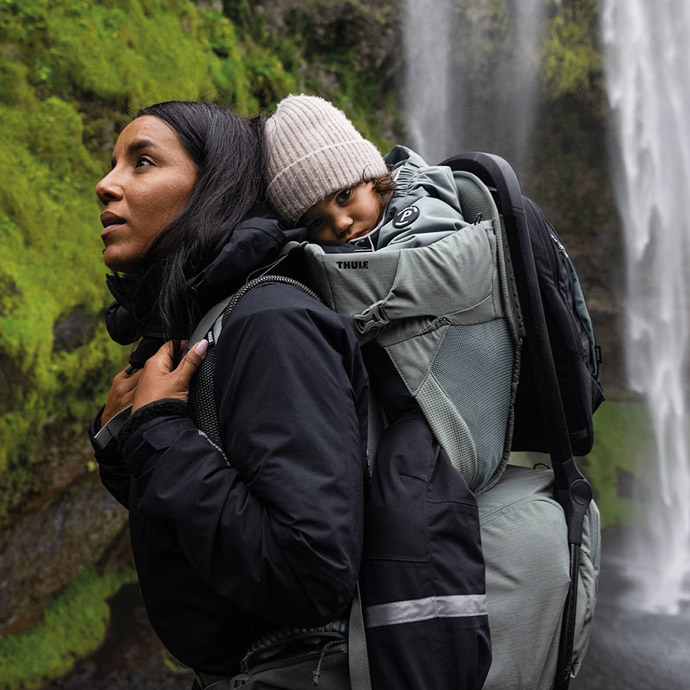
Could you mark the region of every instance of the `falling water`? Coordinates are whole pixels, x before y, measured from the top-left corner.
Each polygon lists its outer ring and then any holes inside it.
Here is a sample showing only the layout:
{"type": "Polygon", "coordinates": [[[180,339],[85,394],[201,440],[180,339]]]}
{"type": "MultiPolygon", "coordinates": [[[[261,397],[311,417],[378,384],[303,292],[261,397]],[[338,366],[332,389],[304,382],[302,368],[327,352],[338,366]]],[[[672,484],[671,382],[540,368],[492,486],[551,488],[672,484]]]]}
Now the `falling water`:
{"type": "Polygon", "coordinates": [[[542,19],[547,3],[543,0],[507,0],[508,22],[498,22],[494,13],[486,9],[485,0],[408,0],[404,30],[405,61],[404,98],[409,144],[430,162],[437,162],[461,151],[480,150],[500,154],[510,162],[520,175],[530,164],[531,138],[539,102],[539,78],[542,19]]]}
{"type": "Polygon", "coordinates": [[[438,162],[448,156],[451,120],[449,109],[452,84],[450,64],[451,50],[451,0],[408,0],[406,20],[404,24],[405,68],[404,100],[411,146],[430,162],[438,162]]]}
{"type": "Polygon", "coordinates": [[[630,384],[645,397],[653,424],[659,469],[658,489],[654,489],[644,526],[637,529],[637,577],[642,583],[642,596],[638,600],[643,609],[672,614],[678,613],[690,592],[690,460],[688,448],[688,366],[690,338],[689,290],[690,262],[690,214],[686,208],[690,189],[690,45],[686,35],[690,22],[690,2],[686,0],[604,0],[603,27],[609,100],[616,119],[619,159],[618,202],[624,228],[627,257],[627,359],[630,384]]]}

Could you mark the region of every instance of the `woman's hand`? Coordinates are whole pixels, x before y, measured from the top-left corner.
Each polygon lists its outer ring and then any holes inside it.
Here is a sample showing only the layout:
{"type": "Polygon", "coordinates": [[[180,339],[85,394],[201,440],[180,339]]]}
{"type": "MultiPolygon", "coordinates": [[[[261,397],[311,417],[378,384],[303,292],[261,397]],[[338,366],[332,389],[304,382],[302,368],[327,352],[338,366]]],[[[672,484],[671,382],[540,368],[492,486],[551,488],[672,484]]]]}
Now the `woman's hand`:
{"type": "Polygon", "coordinates": [[[114,377],[104,409],[101,415],[101,425],[107,422],[120,411],[133,404],[135,391],[142,371],[128,366],[114,377]]]}
{"type": "Polygon", "coordinates": [[[190,380],[202,362],[207,350],[208,342],[204,339],[195,345],[184,357],[176,368],[172,369],[172,360],[173,346],[172,341],[166,342],[155,355],[147,360],[134,391],[132,413],[147,404],[166,398],[174,398],[187,402],[190,380]]]}

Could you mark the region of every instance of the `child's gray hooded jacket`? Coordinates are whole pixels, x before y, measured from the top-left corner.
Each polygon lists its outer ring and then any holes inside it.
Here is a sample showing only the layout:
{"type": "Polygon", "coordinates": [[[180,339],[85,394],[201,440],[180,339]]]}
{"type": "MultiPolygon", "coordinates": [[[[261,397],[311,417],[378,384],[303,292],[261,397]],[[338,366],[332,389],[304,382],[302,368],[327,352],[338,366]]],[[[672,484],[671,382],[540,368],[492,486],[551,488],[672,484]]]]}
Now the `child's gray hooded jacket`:
{"type": "Polygon", "coordinates": [[[459,203],[455,180],[451,170],[445,166],[429,166],[418,154],[403,146],[395,146],[385,157],[386,163],[392,167],[396,185],[393,194],[379,226],[367,236],[351,243],[357,247],[372,246],[378,249],[426,246],[474,222],[475,218],[464,219],[459,203]]]}

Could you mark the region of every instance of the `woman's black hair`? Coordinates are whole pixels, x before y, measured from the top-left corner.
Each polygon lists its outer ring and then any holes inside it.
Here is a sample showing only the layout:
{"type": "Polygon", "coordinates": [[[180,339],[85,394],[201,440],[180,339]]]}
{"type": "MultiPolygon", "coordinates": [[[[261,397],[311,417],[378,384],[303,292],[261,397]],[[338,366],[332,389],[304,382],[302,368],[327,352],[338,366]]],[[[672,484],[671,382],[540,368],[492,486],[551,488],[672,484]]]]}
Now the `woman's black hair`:
{"type": "Polygon", "coordinates": [[[205,267],[218,253],[247,212],[263,195],[264,182],[259,119],[249,120],[223,107],[210,103],[170,101],[153,105],[139,111],[135,117],[150,115],[161,119],[176,132],[181,143],[197,167],[197,180],[184,209],[158,236],[143,257],[140,284],[146,294],[156,296],[148,314],[138,314],[137,322],[147,321],[155,314],[161,321],[165,337],[178,340],[189,336],[197,315],[193,298],[186,282],[205,267]]]}

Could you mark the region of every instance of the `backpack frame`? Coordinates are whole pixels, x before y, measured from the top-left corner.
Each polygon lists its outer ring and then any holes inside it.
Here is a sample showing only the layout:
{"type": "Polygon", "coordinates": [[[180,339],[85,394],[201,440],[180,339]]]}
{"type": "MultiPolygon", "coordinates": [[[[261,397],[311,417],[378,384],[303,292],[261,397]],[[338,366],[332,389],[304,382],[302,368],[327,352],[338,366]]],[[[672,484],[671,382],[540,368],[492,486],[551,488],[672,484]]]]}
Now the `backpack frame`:
{"type": "Polygon", "coordinates": [[[460,154],[442,162],[452,169],[471,172],[487,185],[495,199],[505,225],[511,263],[524,325],[523,361],[528,360],[534,384],[533,389],[541,418],[544,437],[540,440],[550,455],[554,476],[554,499],[564,508],[568,534],[571,582],[564,609],[554,690],[566,690],[569,686],[571,670],[579,569],[580,549],[585,515],[592,499],[592,488],[578,467],[574,456],[548,329],[539,278],[534,256],[525,200],[512,167],[502,158],[496,155],[478,152],[460,154]]]}

